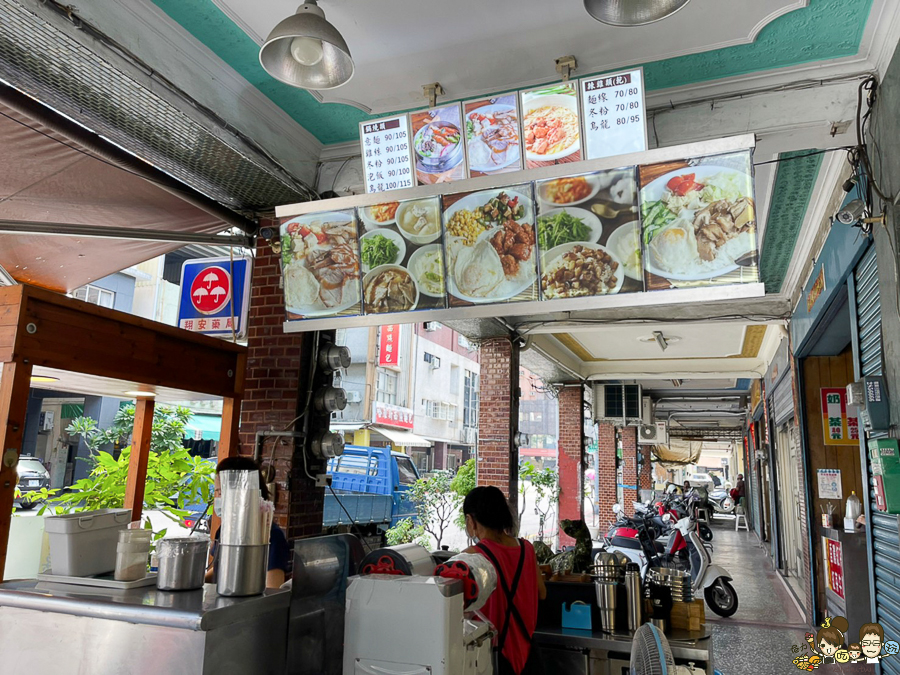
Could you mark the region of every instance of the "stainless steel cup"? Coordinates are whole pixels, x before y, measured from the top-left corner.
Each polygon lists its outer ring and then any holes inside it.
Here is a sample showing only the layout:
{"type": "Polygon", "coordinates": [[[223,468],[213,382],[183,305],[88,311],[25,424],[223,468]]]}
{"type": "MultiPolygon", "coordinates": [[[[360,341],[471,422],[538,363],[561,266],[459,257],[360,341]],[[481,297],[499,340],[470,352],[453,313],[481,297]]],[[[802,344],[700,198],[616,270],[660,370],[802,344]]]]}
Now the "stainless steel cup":
{"type": "Polygon", "coordinates": [[[260,545],[226,545],[220,544],[217,548],[217,594],[225,596],[244,596],[257,595],[263,593],[266,587],[266,579],[268,563],[268,544],[260,545]]]}
{"type": "Polygon", "coordinates": [[[192,590],[202,588],[204,583],[208,557],[209,539],[205,538],[177,538],[160,540],[157,546],[158,565],[157,588],[165,591],[192,590]]]}
{"type": "Polygon", "coordinates": [[[615,582],[600,580],[596,580],[595,587],[598,607],[600,612],[602,629],[607,632],[615,632],[616,599],[618,584],[615,582]]]}

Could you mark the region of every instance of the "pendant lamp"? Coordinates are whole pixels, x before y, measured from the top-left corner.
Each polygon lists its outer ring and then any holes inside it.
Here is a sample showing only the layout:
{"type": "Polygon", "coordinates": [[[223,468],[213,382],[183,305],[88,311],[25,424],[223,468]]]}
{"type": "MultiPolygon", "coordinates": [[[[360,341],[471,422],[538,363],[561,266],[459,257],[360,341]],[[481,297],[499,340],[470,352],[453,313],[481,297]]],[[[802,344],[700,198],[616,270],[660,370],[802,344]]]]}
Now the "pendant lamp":
{"type": "Polygon", "coordinates": [[[584,0],[585,9],[595,19],[606,24],[623,27],[638,26],[655,22],[663,19],[673,14],[687,5],[690,0],[584,0]]]}
{"type": "Polygon", "coordinates": [[[268,36],[259,53],[260,63],[267,73],[276,79],[289,85],[309,90],[324,90],[336,88],[348,82],[353,75],[354,67],[348,46],[339,31],[325,19],[325,15],[314,0],[310,0],[298,8],[296,13],[278,23],[268,36]]]}

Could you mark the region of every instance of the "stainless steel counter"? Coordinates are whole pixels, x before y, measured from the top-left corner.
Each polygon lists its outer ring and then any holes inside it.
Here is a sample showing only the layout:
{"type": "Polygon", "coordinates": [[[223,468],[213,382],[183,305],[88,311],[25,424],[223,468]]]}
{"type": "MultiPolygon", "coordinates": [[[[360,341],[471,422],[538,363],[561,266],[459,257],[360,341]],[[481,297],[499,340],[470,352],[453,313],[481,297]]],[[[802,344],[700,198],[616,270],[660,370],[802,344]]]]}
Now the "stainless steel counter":
{"type": "Polygon", "coordinates": [[[146,673],[148,664],[153,664],[153,671],[170,675],[204,675],[217,672],[236,672],[239,667],[247,672],[283,675],[286,650],[289,591],[271,590],[260,596],[229,598],[217,596],[214,585],[208,584],[200,591],[162,592],[153,587],[123,591],[30,581],[0,583],[0,653],[13,655],[12,663],[26,664],[31,675],[62,673],[61,664],[69,664],[64,672],[97,674],[146,673]]]}
{"type": "MultiPolygon", "coordinates": [[[[557,628],[539,628],[534,635],[534,644],[540,646],[544,655],[545,668],[550,672],[549,661],[556,662],[569,673],[576,674],[583,663],[585,674],[604,673],[620,673],[616,669],[621,663],[628,664],[626,655],[630,655],[633,635],[629,632],[609,633],[598,631],[586,631],[557,628]]],[[[712,649],[712,630],[706,626],[699,632],[671,630],[665,634],[677,664],[695,663],[696,667],[711,675],[714,671],[712,649]]]]}

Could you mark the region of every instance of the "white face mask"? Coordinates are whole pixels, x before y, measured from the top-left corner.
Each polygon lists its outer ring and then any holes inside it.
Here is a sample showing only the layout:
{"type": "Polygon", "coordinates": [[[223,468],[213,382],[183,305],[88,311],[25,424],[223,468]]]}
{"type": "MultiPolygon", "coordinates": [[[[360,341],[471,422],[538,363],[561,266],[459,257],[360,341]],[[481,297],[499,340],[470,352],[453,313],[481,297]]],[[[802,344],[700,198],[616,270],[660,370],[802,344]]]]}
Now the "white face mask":
{"type": "Polygon", "coordinates": [[[216,516],[221,517],[222,513],[222,497],[214,497],[213,510],[216,516]]]}

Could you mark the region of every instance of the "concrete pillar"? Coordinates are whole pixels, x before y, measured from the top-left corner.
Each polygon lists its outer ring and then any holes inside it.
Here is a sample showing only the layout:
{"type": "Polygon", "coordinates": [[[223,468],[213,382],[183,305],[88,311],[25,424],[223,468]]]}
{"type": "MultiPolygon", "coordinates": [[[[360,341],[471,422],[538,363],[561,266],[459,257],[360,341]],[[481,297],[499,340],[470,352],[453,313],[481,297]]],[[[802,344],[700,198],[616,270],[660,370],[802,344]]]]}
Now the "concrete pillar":
{"type": "Polygon", "coordinates": [[[633,502],[638,501],[638,494],[637,487],[638,483],[637,464],[637,426],[623,427],[620,431],[623,447],[623,505],[628,516],[634,514],[633,502]]]}
{"type": "Polygon", "coordinates": [[[599,517],[599,525],[601,534],[605,533],[607,525],[615,520],[612,508],[617,501],[616,438],[616,430],[614,426],[609,424],[598,424],[598,461],[597,472],[599,485],[597,510],[599,517]]]}
{"type": "Polygon", "coordinates": [[[519,349],[509,338],[497,338],[483,342],[480,351],[480,380],[477,485],[494,485],[506,494],[514,514],[518,512],[518,450],[514,442],[514,436],[518,428],[519,400],[519,349]]]}
{"type": "MultiPolygon", "coordinates": [[[[583,503],[583,468],[584,446],[583,440],[584,414],[584,387],[579,383],[561,387],[559,394],[558,468],[560,492],[559,503],[559,519],[579,520],[584,518],[583,503]]],[[[560,546],[574,545],[574,541],[559,528],[560,546]]]]}
{"type": "MultiPolygon", "coordinates": [[[[304,346],[304,333],[284,333],[282,326],[286,316],[280,280],[279,258],[266,241],[260,240],[253,269],[251,303],[248,321],[248,354],[245,393],[241,408],[240,445],[238,454],[253,456],[256,430],[283,430],[299,415],[305,402],[306,371],[304,367],[309,356],[304,346]]],[[[276,470],[276,521],[284,529],[288,540],[321,533],[325,492],[304,475],[302,451],[289,439],[269,439],[263,447],[262,462],[273,464],[276,470]]],[[[270,220],[263,225],[278,226],[270,220]]]]}

